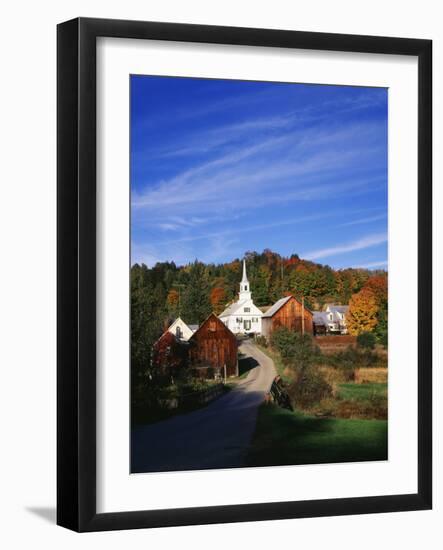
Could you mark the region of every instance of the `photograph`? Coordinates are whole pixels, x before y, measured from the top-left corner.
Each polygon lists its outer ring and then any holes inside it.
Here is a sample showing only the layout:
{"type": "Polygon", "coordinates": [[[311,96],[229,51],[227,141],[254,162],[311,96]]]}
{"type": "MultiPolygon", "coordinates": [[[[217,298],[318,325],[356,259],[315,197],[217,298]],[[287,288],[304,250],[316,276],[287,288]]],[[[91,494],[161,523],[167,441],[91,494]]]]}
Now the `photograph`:
{"type": "Polygon", "coordinates": [[[130,473],[142,473],[379,461],[388,461],[388,88],[319,84],[131,74],[129,78],[130,102],[130,317],[130,473]]]}

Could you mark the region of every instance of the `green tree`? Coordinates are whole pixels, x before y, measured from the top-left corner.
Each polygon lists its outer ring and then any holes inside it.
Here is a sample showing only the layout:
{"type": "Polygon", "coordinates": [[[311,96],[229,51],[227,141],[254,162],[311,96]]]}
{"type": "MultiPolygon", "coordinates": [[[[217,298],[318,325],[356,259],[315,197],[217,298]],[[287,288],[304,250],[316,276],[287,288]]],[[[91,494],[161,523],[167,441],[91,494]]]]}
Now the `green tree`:
{"type": "Polygon", "coordinates": [[[254,301],[257,306],[263,306],[267,305],[271,303],[269,296],[269,271],[265,266],[261,266],[252,272],[251,276],[250,281],[252,292],[252,296],[254,301]]]}
{"type": "Polygon", "coordinates": [[[380,308],[377,314],[377,324],[374,330],[374,333],[379,343],[387,349],[388,343],[388,315],[387,300],[380,308]]]}
{"type": "Polygon", "coordinates": [[[371,350],[375,348],[376,338],[375,334],[371,332],[361,332],[357,337],[357,345],[361,348],[365,349],[369,349],[371,350]]]}
{"type": "Polygon", "coordinates": [[[189,324],[201,324],[207,316],[211,313],[210,292],[210,288],[205,267],[201,262],[196,261],[190,266],[189,275],[189,280],[186,288],[183,293],[182,306],[182,318],[189,324]]]}
{"type": "Polygon", "coordinates": [[[149,382],[152,356],[152,347],[154,343],[162,333],[162,309],[156,299],[146,266],[135,266],[131,271],[131,384],[133,401],[137,401],[142,397],[144,389],[149,382]]]}

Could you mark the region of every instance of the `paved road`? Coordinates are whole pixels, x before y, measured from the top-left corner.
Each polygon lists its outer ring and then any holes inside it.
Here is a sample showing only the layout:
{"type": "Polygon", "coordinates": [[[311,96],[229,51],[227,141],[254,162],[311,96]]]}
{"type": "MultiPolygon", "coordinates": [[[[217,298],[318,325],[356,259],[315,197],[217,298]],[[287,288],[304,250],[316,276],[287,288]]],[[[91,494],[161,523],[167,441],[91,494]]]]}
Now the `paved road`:
{"type": "Polygon", "coordinates": [[[252,341],[244,341],[240,347],[241,353],[256,360],[259,365],[251,370],[246,378],[234,389],[202,409],[153,424],[134,429],[132,436],[132,472],[150,472],[238,467],[243,465],[247,449],[255,429],[258,406],[263,402],[264,396],[269,390],[276,373],[272,360],[259,350],[252,341]]]}

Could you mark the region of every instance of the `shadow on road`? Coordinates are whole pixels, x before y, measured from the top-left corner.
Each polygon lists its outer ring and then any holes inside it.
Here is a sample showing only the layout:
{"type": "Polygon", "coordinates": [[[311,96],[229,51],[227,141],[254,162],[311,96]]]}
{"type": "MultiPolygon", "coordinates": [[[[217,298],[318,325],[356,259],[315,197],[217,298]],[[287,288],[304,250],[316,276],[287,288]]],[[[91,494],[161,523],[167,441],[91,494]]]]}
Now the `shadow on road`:
{"type": "Polygon", "coordinates": [[[157,423],[138,427],[132,430],[131,445],[131,473],[158,472],[232,468],[244,466],[247,449],[254,432],[258,406],[263,402],[264,396],[263,392],[249,390],[247,381],[238,388],[219,398],[204,408],[157,423]]]}
{"type": "Polygon", "coordinates": [[[258,362],[255,358],[241,354],[240,353],[239,362],[239,374],[240,378],[242,376],[251,370],[259,366],[258,362]]]}

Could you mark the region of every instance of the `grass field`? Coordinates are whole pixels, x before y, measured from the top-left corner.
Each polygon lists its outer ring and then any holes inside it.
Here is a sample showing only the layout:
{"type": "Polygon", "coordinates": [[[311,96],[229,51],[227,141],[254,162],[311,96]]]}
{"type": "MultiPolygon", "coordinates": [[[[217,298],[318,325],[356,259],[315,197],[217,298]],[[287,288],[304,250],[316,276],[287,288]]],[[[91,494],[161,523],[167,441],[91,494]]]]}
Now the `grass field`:
{"type": "Polygon", "coordinates": [[[386,396],[387,392],[387,383],[370,383],[364,384],[346,383],[339,385],[338,396],[343,399],[350,400],[368,400],[375,396],[386,396]]]}
{"type": "Polygon", "coordinates": [[[318,418],[297,412],[290,412],[271,404],[263,404],[259,410],[255,434],[247,458],[247,466],[261,466],[307,464],[378,460],[387,460],[387,421],[381,420],[363,420],[328,418],[318,418]]]}

